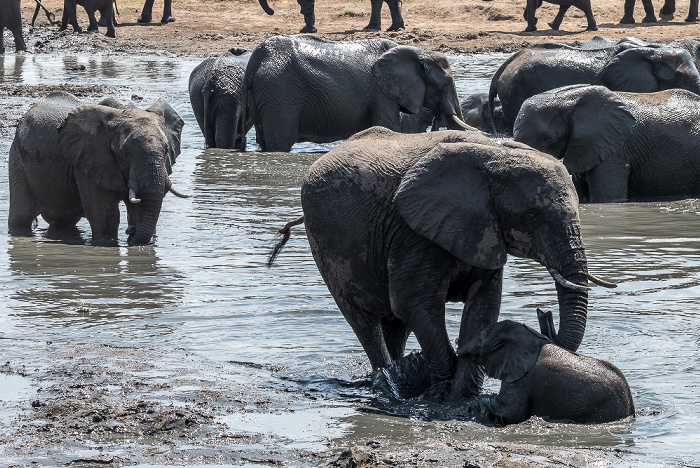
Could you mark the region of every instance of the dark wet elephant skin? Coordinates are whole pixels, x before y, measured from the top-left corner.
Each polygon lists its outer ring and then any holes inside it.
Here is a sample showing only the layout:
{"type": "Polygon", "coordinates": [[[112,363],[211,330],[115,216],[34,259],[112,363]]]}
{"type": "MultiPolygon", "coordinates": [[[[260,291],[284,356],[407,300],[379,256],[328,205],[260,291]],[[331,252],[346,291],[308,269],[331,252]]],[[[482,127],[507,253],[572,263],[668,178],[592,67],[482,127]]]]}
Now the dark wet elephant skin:
{"type": "Polygon", "coordinates": [[[16,52],[27,50],[22,33],[22,26],[20,0],[3,0],[0,3],[0,55],[5,52],[3,33],[5,28],[13,34],[16,52]]]}

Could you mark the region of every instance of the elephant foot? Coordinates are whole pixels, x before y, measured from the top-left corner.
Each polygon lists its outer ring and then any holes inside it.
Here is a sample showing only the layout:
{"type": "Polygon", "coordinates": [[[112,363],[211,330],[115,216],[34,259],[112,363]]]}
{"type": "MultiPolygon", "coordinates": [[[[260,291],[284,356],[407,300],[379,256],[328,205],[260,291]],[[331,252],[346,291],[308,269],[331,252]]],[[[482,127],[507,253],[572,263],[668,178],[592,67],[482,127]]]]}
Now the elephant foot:
{"type": "Polygon", "coordinates": [[[404,22],[402,21],[397,23],[392,23],[392,25],[386,30],[389,31],[396,31],[400,30],[405,29],[404,22]]]}
{"type": "Polygon", "coordinates": [[[3,47],[1,48],[0,49],[0,55],[5,53],[5,48],[3,47]]]}
{"type": "Polygon", "coordinates": [[[142,15],[137,19],[137,23],[151,23],[152,19],[151,17],[142,15]]]}
{"type": "Polygon", "coordinates": [[[549,27],[554,30],[559,30],[560,24],[556,23],[553,21],[548,23],[549,27]]]}
{"type": "Polygon", "coordinates": [[[593,26],[588,26],[586,30],[589,31],[597,31],[598,29],[597,25],[591,25],[593,26]]]}
{"type": "Polygon", "coordinates": [[[100,17],[100,18],[97,23],[99,27],[100,26],[107,27],[107,22],[104,17],[100,17]]]}
{"type": "Polygon", "coordinates": [[[317,32],[317,28],[313,25],[307,25],[301,29],[300,32],[301,33],[315,33],[317,32]]]}
{"type": "Polygon", "coordinates": [[[165,24],[171,22],[175,22],[175,17],[171,15],[170,16],[164,17],[162,18],[160,22],[161,24],[165,24]]]}
{"type": "Polygon", "coordinates": [[[656,19],[655,15],[651,14],[652,15],[648,15],[643,18],[642,23],[654,23],[658,22],[657,17],[656,19]]]}
{"type": "Polygon", "coordinates": [[[621,24],[635,24],[636,21],[635,20],[632,16],[623,16],[623,18],[618,22],[621,24]]]}
{"type": "Polygon", "coordinates": [[[660,10],[659,13],[662,16],[667,16],[671,15],[675,12],[675,8],[670,8],[669,6],[668,10],[665,4],[660,10]]]}
{"type": "Polygon", "coordinates": [[[381,24],[376,24],[370,23],[362,30],[365,32],[381,31],[381,24]]]}
{"type": "Polygon", "coordinates": [[[528,26],[525,30],[525,32],[532,32],[537,30],[538,29],[534,26],[528,26]]]}
{"type": "Polygon", "coordinates": [[[116,35],[114,31],[108,31],[106,34],[106,36],[112,38],[116,38],[116,35]]]}
{"type": "Polygon", "coordinates": [[[700,21],[700,17],[697,16],[699,15],[696,15],[692,17],[689,15],[685,20],[685,22],[690,22],[688,23],[696,22],[700,21]]]}

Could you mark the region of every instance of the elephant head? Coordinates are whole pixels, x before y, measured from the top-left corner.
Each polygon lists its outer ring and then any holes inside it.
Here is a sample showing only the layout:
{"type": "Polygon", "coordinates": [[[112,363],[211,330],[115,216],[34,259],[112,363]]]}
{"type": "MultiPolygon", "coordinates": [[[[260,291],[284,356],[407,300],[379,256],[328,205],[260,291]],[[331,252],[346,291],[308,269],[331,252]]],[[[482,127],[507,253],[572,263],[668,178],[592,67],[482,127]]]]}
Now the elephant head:
{"type": "Polygon", "coordinates": [[[562,160],[570,174],[577,175],[591,170],[609,156],[621,150],[631,136],[637,122],[633,115],[627,109],[625,103],[618,94],[602,86],[575,85],[560,88],[533,96],[525,101],[516,119],[514,127],[514,139],[562,160]]]}
{"type": "Polygon", "coordinates": [[[374,65],[374,75],[379,81],[379,85],[382,93],[397,103],[401,111],[408,114],[418,114],[423,108],[432,114],[437,123],[443,118],[450,129],[465,129],[476,130],[462,122],[462,114],[448,59],[442,54],[408,46],[397,46],[383,53],[374,65]]]}
{"type": "Polygon", "coordinates": [[[59,130],[58,143],[68,162],[102,189],[114,193],[116,197],[125,201],[128,211],[129,226],[127,230],[129,245],[143,245],[149,243],[155,231],[164,196],[169,191],[179,196],[184,196],[174,189],[169,178],[175,160],[180,153],[181,132],[184,122],[173,108],[162,99],[146,111],[131,106],[112,107],[94,104],[83,104],[71,110],[59,130]]]}
{"type": "Polygon", "coordinates": [[[667,47],[634,47],[623,50],[612,56],[603,68],[599,76],[599,83],[610,89],[632,92],[649,92],[677,88],[686,89],[700,95],[700,75],[688,51],[682,49],[667,47]]]}
{"type": "Polygon", "coordinates": [[[504,320],[493,325],[482,331],[480,335],[475,336],[460,347],[457,352],[460,357],[468,359],[475,363],[483,366],[488,376],[507,382],[513,382],[525,376],[535,365],[543,346],[552,342],[547,337],[521,323],[508,320],[504,320]]]}
{"type": "Polygon", "coordinates": [[[495,158],[493,146],[450,143],[439,145],[407,171],[393,200],[405,222],[416,232],[429,239],[467,264],[486,269],[498,269],[505,265],[507,254],[533,259],[546,267],[556,282],[560,313],[560,327],[556,343],[575,352],[583,337],[587,317],[588,281],[601,282],[588,273],[586,255],[581,237],[577,195],[569,175],[563,165],[553,158],[518,143],[506,143],[496,150],[500,156],[495,158]]]}

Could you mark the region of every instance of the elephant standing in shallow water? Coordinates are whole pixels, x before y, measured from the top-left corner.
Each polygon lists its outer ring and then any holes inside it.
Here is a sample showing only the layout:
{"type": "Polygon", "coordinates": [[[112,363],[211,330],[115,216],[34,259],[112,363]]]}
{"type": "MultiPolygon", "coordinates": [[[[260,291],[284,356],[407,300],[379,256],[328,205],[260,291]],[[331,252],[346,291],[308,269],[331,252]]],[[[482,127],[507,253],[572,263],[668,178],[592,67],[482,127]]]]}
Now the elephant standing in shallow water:
{"type": "MultiPolygon", "coordinates": [[[[555,279],[560,308],[560,326],[557,342],[574,352],[582,340],[586,324],[588,280],[604,283],[588,273],[586,255],[581,237],[577,195],[565,168],[554,158],[517,143],[498,144],[476,132],[443,131],[418,134],[400,134],[378,127],[357,134],[314,162],[303,181],[301,195],[307,235],[318,268],[342,313],[352,327],[375,371],[402,357],[409,333],[414,332],[428,361],[433,382],[455,379],[455,395],[476,396],[480,391],[483,375],[476,365],[457,358],[445,325],[445,302],[464,302],[459,341],[463,343],[499,318],[503,269],[508,254],[534,259],[547,268],[555,279]]],[[[288,238],[287,234],[272,256],[288,238]]]]}
{"type": "Polygon", "coordinates": [[[376,125],[398,131],[401,127],[401,112],[416,114],[423,109],[431,113],[439,121],[442,117],[451,129],[464,129],[454,82],[448,60],[443,54],[397,44],[385,39],[333,42],[313,36],[296,35],[292,36],[275,36],[267,39],[257,46],[250,58],[245,77],[248,103],[246,108],[253,112],[257,138],[262,150],[288,152],[294,143],[306,141],[325,143],[345,139],[360,131],[376,125]]]}
{"type": "Polygon", "coordinates": [[[91,227],[93,244],[115,244],[120,218],[118,205],[121,200],[127,205],[128,224],[128,245],[141,245],[149,243],[154,235],[164,196],[169,191],[176,195],[183,196],[173,188],[169,176],[180,150],[181,131],[184,123],[175,110],[162,99],[145,111],[112,99],[103,102],[108,105],[84,104],[71,94],[58,92],[33,105],[19,122],[9,155],[10,204],[8,223],[11,234],[29,234],[37,217],[40,213],[53,230],[71,232],[82,217],[87,218],[91,227]]]}
{"type": "Polygon", "coordinates": [[[514,139],[562,160],[576,183],[580,199],[592,202],[608,202],[655,197],[694,197],[700,194],[700,96],[685,90],[669,90],[656,93],[631,93],[613,92],[602,86],[579,85],[560,88],[534,96],[524,102],[515,124],[514,139]]]}

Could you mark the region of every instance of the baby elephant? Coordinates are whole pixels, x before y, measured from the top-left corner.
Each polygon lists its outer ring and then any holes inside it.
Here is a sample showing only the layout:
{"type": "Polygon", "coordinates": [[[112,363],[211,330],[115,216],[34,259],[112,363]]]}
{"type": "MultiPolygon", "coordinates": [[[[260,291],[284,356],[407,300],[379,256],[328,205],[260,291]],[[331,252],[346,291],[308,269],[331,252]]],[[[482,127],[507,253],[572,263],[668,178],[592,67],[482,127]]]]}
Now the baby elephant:
{"type": "MultiPolygon", "coordinates": [[[[549,3],[560,5],[559,11],[554,20],[547,24],[553,29],[558,30],[565,14],[571,6],[575,6],[584,12],[588,21],[587,28],[588,31],[595,31],[599,29],[593,16],[591,4],[590,0],[545,0],[549,3]]],[[[542,5],[543,0],[527,0],[526,7],[524,14],[524,19],[529,23],[525,31],[529,32],[536,30],[537,19],[534,12],[542,5]]]]}
{"type": "Polygon", "coordinates": [[[549,419],[580,423],[604,423],[632,416],[635,411],[629,386],[621,371],[608,362],[572,353],[554,344],[549,338],[518,322],[505,320],[491,326],[458,348],[458,355],[483,366],[488,376],[502,380],[500,392],[486,400],[485,404],[489,419],[500,425],[520,423],[534,415],[549,419]]]}

